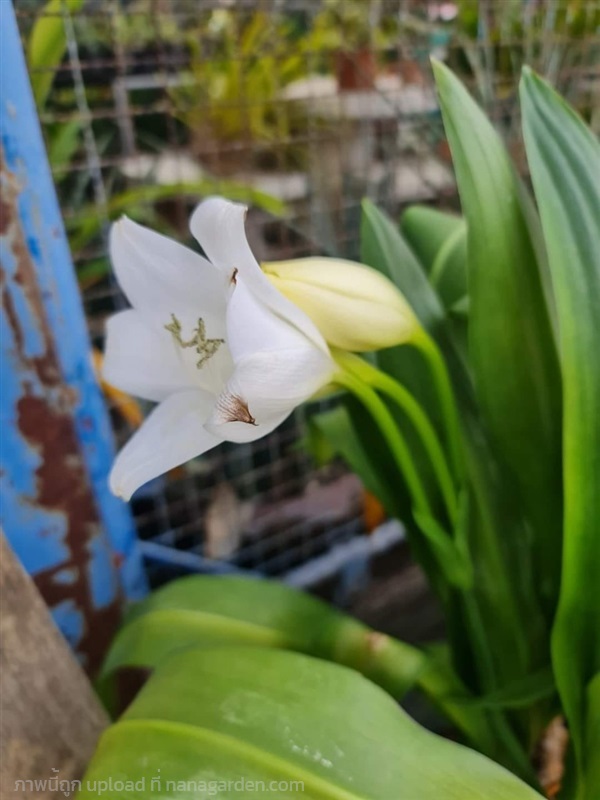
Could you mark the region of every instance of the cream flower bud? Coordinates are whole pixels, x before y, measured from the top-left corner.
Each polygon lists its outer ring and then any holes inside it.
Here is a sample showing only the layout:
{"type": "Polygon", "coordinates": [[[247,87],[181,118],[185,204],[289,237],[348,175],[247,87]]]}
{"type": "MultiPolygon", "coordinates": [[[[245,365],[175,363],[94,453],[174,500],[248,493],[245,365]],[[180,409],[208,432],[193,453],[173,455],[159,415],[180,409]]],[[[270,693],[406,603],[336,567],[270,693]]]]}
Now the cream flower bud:
{"type": "Polygon", "coordinates": [[[409,342],[419,327],[419,323],[404,297],[391,281],[372,268],[347,260],[322,257],[314,257],[278,262],[263,263],[263,269],[274,286],[305,313],[315,324],[329,345],[342,349],[356,352],[376,350],[409,342]]]}

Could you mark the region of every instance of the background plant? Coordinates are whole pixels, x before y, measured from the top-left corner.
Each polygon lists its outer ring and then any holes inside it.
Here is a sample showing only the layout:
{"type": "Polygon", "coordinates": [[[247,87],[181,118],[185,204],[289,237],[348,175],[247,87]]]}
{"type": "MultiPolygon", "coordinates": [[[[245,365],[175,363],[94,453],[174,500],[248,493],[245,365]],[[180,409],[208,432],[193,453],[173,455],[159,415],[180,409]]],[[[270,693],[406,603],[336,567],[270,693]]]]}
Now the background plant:
{"type": "MultiPolygon", "coordinates": [[[[217,179],[209,171],[200,179],[189,181],[179,180],[159,185],[147,184],[130,187],[117,167],[104,169],[101,177],[104,187],[103,196],[98,196],[98,177],[91,168],[81,169],[91,155],[100,160],[110,157],[118,145],[118,131],[113,122],[105,124],[89,137],[91,121],[85,117],[95,105],[106,102],[107,87],[95,86],[83,90],[86,107],[70,118],[62,119],[66,110],[78,105],[75,87],[56,80],[68,52],[68,37],[65,25],[84,6],[84,0],[48,0],[36,15],[27,37],[26,50],[33,91],[40,116],[56,117],[56,121],[44,125],[49,162],[53,171],[71,247],[76,257],[87,250],[93,252],[108,222],[126,212],[133,217],[166,232],[175,232],[168,213],[164,214],[164,203],[189,196],[194,199],[216,193],[261,207],[274,215],[283,215],[285,208],[281,201],[240,181],[217,179]]],[[[107,30],[92,17],[81,17],[84,23],[77,44],[104,59],[110,55],[116,38],[124,46],[134,46],[141,51],[155,41],[156,32],[134,4],[129,8],[130,17],[115,5],[113,17],[114,30],[107,30]]],[[[79,281],[84,288],[106,277],[110,268],[106,256],[88,259],[78,270],[79,281]]],[[[163,21],[162,35],[173,47],[182,46],[185,39],[175,20],[163,21]]],[[[165,142],[160,139],[152,143],[152,152],[162,149],[165,142]]]]}
{"type": "Polygon", "coordinates": [[[581,80],[597,58],[599,45],[597,35],[600,24],[600,4],[584,0],[566,0],[559,2],[548,0],[532,3],[521,0],[502,0],[498,2],[480,3],[475,0],[461,0],[458,4],[459,13],[454,35],[459,47],[451,63],[454,68],[467,66],[472,72],[480,97],[489,105],[497,98],[504,101],[514,96],[514,78],[526,63],[553,84],[561,83],[564,91],[568,91],[573,81],[581,80]],[[460,64],[463,58],[467,64],[460,64]]]}
{"type": "Polygon", "coordinates": [[[181,84],[171,91],[177,115],[184,123],[203,150],[209,151],[231,141],[264,142],[285,141],[290,135],[289,118],[282,103],[278,101],[278,94],[287,83],[303,74],[305,70],[303,56],[295,47],[291,25],[275,31],[267,13],[259,11],[239,19],[239,15],[223,10],[213,11],[203,30],[210,35],[202,40],[197,29],[188,34],[186,42],[190,55],[190,72],[181,74],[181,84]]]}

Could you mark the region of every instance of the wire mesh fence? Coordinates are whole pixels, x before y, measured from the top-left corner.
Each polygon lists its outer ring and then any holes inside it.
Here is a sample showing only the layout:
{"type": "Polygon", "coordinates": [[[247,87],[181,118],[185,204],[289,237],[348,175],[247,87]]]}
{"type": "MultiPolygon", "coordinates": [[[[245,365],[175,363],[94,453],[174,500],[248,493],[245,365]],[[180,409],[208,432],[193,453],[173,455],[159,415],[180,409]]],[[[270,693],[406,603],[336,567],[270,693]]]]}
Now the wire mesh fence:
{"type": "MultiPolygon", "coordinates": [[[[522,166],[515,97],[520,67],[526,61],[546,75],[598,129],[600,1],[591,0],[247,0],[16,0],[15,4],[53,172],[71,244],[94,348],[101,353],[106,316],[126,304],[111,276],[106,251],[108,224],[122,213],[186,242],[188,215],[200,197],[216,193],[251,204],[247,230],[257,258],[264,261],[321,253],[359,258],[360,200],[369,196],[395,217],[408,203],[421,202],[457,209],[456,192],[429,66],[432,53],[450,63],[484,103],[522,166]]],[[[338,463],[317,469],[299,442],[306,432],[304,409],[265,439],[247,445],[223,446],[140,489],[131,505],[157,583],[177,572],[199,569],[248,569],[283,576],[361,536],[365,530],[365,496],[360,486],[338,463]]],[[[109,392],[117,441],[123,443],[140,420],[137,403],[109,392]]],[[[393,536],[382,539],[381,548],[393,545],[393,536]]]]}

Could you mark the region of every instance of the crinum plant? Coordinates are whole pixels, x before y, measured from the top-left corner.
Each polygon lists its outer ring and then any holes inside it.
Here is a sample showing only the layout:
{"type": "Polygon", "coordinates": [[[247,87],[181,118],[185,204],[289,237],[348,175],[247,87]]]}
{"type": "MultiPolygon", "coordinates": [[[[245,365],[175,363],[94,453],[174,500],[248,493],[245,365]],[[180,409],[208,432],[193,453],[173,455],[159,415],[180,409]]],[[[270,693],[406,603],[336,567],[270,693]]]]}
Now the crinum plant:
{"type": "MultiPolygon", "coordinates": [[[[149,766],[166,764],[173,781],[223,779],[219,797],[239,796],[225,782],[244,775],[304,780],[303,789],[280,788],[278,796],[351,799],[534,798],[543,785],[549,796],[595,800],[600,786],[600,269],[600,147],[581,119],[541,80],[526,69],[520,86],[524,136],[536,203],[517,175],[495,130],[458,80],[442,64],[433,65],[464,214],[463,220],[417,207],[406,212],[400,229],[368,201],[363,205],[362,266],[325,259],[266,265],[262,271],[246,245],[241,209],[214,199],[201,204],[191,223],[211,263],[123,222],[113,233],[113,262],[133,307],[109,326],[107,362],[111,380],[161,404],[115,462],[112,484],[127,496],[143,481],[224,439],[245,441],[272,430],[296,405],[327,386],[345,390],[336,409],[313,419],[313,434],[345,458],[391,514],[404,520],[412,549],[445,610],[448,644],[420,650],[377,633],[315,600],[278,584],[237,578],[191,577],[168,585],[140,604],[118,635],[105,663],[104,679],[126,665],[157,669],[130,709],[105,735],[88,774],[97,779],[116,772],[134,781],[149,766]],[[425,693],[450,720],[463,740],[480,754],[422,731],[381,690],[399,701],[411,687],[425,693]],[[551,721],[568,727],[569,746],[550,787],[536,767],[536,756],[551,721]]],[[[198,796],[175,786],[164,797],[198,796]]]]}

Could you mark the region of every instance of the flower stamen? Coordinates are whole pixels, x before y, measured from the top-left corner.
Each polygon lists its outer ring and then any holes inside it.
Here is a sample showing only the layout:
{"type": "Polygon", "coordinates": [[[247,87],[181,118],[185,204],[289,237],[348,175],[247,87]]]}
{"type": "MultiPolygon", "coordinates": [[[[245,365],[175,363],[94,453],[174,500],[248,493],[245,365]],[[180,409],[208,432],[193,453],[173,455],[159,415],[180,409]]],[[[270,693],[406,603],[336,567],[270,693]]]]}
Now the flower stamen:
{"type": "Polygon", "coordinates": [[[206,327],[202,318],[199,318],[197,327],[193,331],[194,335],[190,340],[186,341],[182,339],[182,326],[176,315],[172,313],[171,316],[172,322],[163,327],[170,332],[178,345],[182,348],[186,348],[195,347],[197,353],[200,357],[195,366],[199,369],[217,352],[221,344],[224,344],[224,339],[207,339],[206,334],[206,327]]]}

